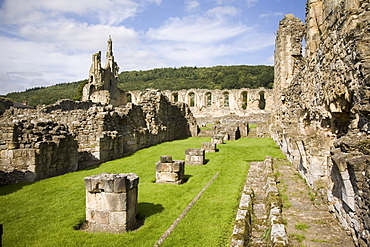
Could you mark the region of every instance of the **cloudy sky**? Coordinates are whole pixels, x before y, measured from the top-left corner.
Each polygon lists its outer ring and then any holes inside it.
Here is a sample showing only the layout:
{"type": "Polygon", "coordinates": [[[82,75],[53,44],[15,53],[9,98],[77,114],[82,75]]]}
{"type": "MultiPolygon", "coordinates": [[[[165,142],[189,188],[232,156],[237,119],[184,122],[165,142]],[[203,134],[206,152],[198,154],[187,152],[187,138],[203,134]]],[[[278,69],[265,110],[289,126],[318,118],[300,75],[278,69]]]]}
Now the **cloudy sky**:
{"type": "Polygon", "coordinates": [[[190,66],[205,67],[220,65],[244,65],[273,64],[274,41],[279,22],[287,13],[292,13],[304,20],[305,0],[0,0],[0,95],[16,91],[23,91],[28,88],[81,80],[87,78],[92,54],[100,50],[105,54],[108,35],[112,35],[114,56],[121,70],[145,70],[154,68],[190,66]]]}

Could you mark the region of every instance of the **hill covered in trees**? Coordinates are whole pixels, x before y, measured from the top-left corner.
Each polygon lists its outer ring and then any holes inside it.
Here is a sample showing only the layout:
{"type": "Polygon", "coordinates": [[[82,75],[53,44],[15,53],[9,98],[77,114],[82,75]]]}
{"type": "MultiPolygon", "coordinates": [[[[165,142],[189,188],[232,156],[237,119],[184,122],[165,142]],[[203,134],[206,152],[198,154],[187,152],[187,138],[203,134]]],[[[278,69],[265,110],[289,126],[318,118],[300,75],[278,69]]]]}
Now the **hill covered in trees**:
{"type": "MultiPolygon", "coordinates": [[[[119,88],[126,91],[137,90],[144,90],[148,88],[163,90],[175,90],[195,88],[206,89],[227,89],[250,88],[257,88],[259,87],[272,88],[274,75],[273,72],[273,66],[263,66],[265,65],[253,66],[240,65],[238,66],[219,66],[207,68],[188,67],[172,68],[162,68],[143,71],[124,71],[119,74],[118,83],[119,88]]],[[[29,105],[34,106],[42,104],[52,104],[61,99],[81,100],[82,92],[82,88],[88,80],[83,80],[77,82],[67,83],[63,83],[48,87],[39,87],[28,89],[23,92],[16,92],[5,95],[5,97],[17,102],[27,101],[29,105]]]]}
{"type": "Polygon", "coordinates": [[[257,66],[251,66],[242,65],[238,66],[219,66],[207,68],[188,67],[172,68],[163,68],[144,71],[125,71],[119,74],[119,87],[124,90],[144,90],[148,88],[153,88],[161,90],[175,90],[195,88],[208,89],[227,89],[250,88],[256,88],[261,87],[272,88],[274,75],[273,72],[273,66],[265,66],[261,65],[257,66]]]}

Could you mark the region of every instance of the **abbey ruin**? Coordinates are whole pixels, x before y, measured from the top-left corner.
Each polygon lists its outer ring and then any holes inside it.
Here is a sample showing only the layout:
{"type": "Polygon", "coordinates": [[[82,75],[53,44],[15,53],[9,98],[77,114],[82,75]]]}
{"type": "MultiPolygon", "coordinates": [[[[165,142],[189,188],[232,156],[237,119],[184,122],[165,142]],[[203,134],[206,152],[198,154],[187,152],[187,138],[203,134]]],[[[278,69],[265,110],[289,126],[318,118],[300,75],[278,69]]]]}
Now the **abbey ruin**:
{"type": "Polygon", "coordinates": [[[93,55],[88,80],[83,90],[83,102],[64,100],[48,106],[39,106],[35,109],[19,109],[11,107],[11,103],[0,99],[0,185],[38,180],[82,169],[104,161],[115,159],[145,147],[162,142],[198,135],[200,125],[219,123],[213,131],[225,131],[223,124],[233,125],[236,129],[230,132],[239,133],[242,138],[248,136],[248,123],[254,123],[265,128],[259,130],[261,136],[271,136],[310,187],[326,201],[329,211],[333,213],[345,230],[351,234],[357,246],[370,246],[370,215],[368,211],[370,204],[370,115],[370,4],[368,0],[307,0],[305,23],[290,13],[280,22],[276,38],[275,57],[275,75],[274,88],[219,90],[196,89],[173,91],[146,90],[125,92],[117,87],[118,66],[114,59],[112,41],[109,36],[105,67],[101,67],[101,51],[93,55]]]}

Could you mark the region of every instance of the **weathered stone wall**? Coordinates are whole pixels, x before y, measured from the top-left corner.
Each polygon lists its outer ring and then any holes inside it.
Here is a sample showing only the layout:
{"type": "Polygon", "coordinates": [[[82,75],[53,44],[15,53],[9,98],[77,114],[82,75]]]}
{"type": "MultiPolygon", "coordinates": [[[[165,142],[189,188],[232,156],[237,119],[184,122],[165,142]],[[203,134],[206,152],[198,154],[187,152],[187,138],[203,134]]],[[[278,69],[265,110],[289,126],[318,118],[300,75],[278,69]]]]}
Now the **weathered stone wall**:
{"type": "Polygon", "coordinates": [[[313,189],[327,198],[329,210],[333,212],[346,230],[350,231],[356,243],[360,246],[370,246],[369,224],[370,220],[368,210],[370,203],[368,196],[370,192],[369,148],[370,138],[369,114],[370,108],[369,100],[370,92],[370,31],[369,27],[370,11],[370,3],[366,0],[309,0],[307,4],[306,25],[292,15],[288,15],[281,21],[276,39],[275,62],[274,108],[272,112],[271,134],[274,139],[313,189]],[[300,50],[304,34],[306,47],[304,55],[300,50]]]}
{"type": "Polygon", "coordinates": [[[119,158],[126,154],[154,144],[186,137],[197,134],[197,125],[188,107],[183,103],[174,104],[167,101],[166,97],[158,91],[149,90],[144,92],[140,104],[127,104],[121,107],[115,107],[111,105],[86,102],[61,101],[51,106],[41,106],[36,109],[17,109],[13,108],[5,112],[0,121],[1,134],[0,139],[0,156],[3,184],[19,181],[32,181],[84,168],[100,162],[119,158]]]}
{"type": "MultiPolygon", "coordinates": [[[[226,123],[227,124],[242,121],[257,122],[264,121],[269,118],[269,114],[273,106],[273,99],[272,90],[263,88],[252,89],[242,88],[244,89],[220,90],[194,89],[174,91],[165,90],[163,93],[171,102],[183,102],[190,106],[190,108],[199,125],[206,124],[212,124],[216,122],[226,123]]],[[[131,91],[125,92],[126,98],[130,98],[132,103],[140,102],[142,97],[142,91],[131,91]]]]}

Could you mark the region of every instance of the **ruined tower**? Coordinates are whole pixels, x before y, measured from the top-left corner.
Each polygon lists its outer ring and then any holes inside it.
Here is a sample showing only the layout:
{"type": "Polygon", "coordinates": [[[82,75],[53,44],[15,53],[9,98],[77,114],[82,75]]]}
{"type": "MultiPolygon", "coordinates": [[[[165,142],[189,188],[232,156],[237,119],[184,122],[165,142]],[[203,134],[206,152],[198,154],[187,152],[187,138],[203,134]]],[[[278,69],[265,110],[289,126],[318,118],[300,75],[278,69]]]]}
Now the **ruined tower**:
{"type": "Polygon", "coordinates": [[[92,63],[89,72],[88,83],[84,86],[83,91],[83,95],[82,100],[85,101],[91,100],[92,102],[109,104],[118,105],[122,104],[123,96],[122,98],[123,92],[117,86],[117,81],[119,68],[117,64],[114,60],[112,45],[112,40],[110,35],[109,37],[107,46],[106,59],[106,64],[104,68],[101,67],[101,51],[98,52],[92,55],[92,63]]]}

